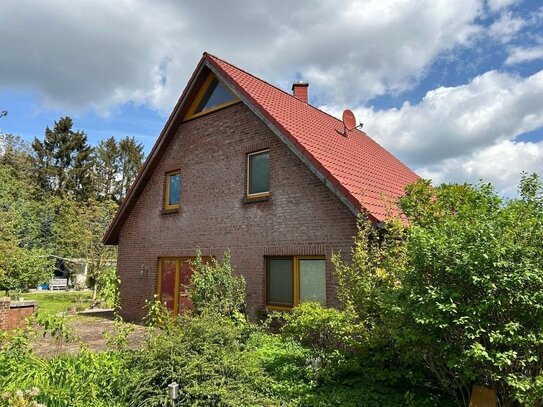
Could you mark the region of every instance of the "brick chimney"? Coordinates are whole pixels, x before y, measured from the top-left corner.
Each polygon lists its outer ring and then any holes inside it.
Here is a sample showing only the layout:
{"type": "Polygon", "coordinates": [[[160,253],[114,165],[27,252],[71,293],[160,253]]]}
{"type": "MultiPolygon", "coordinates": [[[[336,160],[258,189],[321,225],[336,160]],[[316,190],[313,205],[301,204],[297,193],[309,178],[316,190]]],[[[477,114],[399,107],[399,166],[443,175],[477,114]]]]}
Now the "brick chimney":
{"type": "Polygon", "coordinates": [[[308,103],[308,88],[309,84],[307,82],[299,81],[292,85],[293,96],[306,103],[308,103]]]}

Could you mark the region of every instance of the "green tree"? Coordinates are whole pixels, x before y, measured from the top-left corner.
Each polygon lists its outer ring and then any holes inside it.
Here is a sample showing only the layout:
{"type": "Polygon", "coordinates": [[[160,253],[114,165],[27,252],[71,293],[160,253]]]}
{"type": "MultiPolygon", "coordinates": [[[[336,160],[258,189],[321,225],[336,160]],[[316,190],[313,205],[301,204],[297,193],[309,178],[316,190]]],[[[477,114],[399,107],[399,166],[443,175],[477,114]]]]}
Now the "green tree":
{"type": "Polygon", "coordinates": [[[103,199],[116,199],[118,192],[118,184],[121,182],[118,180],[119,170],[119,146],[114,137],[110,137],[99,142],[95,149],[96,163],[96,173],[98,196],[103,199]]]}
{"type": "Polygon", "coordinates": [[[136,138],[125,136],[119,143],[119,160],[120,182],[118,187],[117,196],[118,201],[120,202],[124,199],[143,164],[144,156],[142,143],[137,143],[136,138]]]}
{"type": "Polygon", "coordinates": [[[44,250],[31,243],[28,237],[36,227],[38,223],[38,216],[30,209],[30,199],[34,194],[35,188],[23,179],[18,178],[18,172],[13,168],[4,164],[0,164],[0,290],[28,289],[48,280],[53,271],[53,263],[44,250]]]}
{"type": "Polygon", "coordinates": [[[21,178],[25,178],[27,183],[32,182],[34,169],[33,166],[31,153],[32,151],[31,146],[19,136],[8,134],[4,134],[0,133],[0,165],[5,165],[10,167],[17,171],[21,178]]]}
{"type": "Polygon", "coordinates": [[[490,185],[444,185],[432,189],[429,183],[422,181],[408,188],[406,196],[401,203],[411,222],[407,234],[409,266],[401,282],[401,289],[394,304],[404,319],[397,331],[397,336],[411,355],[421,355],[424,363],[438,379],[441,386],[457,398],[460,404],[468,405],[472,383],[485,385],[495,389],[503,406],[519,404],[539,405],[543,391],[543,236],[543,188],[537,176],[524,175],[520,187],[520,197],[516,199],[502,199],[490,185]]]}
{"type": "Polygon", "coordinates": [[[72,118],[64,117],[56,121],[52,130],[46,127],[44,141],[35,138],[32,144],[35,154],[35,163],[38,180],[41,187],[44,191],[49,191],[61,196],[72,196],[79,201],[83,201],[93,196],[94,192],[93,177],[93,149],[87,143],[87,135],[82,131],[74,131],[72,118]]]}

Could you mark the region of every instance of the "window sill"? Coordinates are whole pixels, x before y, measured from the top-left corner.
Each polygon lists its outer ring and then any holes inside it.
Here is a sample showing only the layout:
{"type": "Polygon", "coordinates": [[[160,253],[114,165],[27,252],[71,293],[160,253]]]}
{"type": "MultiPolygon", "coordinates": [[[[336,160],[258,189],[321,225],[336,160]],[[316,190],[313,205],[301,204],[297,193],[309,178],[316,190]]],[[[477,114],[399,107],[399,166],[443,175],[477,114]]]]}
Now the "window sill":
{"type": "Polygon", "coordinates": [[[250,203],[265,202],[270,200],[271,198],[271,194],[269,193],[265,193],[267,194],[252,195],[254,196],[249,195],[245,195],[243,199],[243,203],[250,203]]]}
{"type": "Polygon", "coordinates": [[[285,306],[267,305],[266,306],[266,310],[269,311],[274,311],[287,312],[291,312],[293,308],[294,307],[285,306]]]}
{"type": "Polygon", "coordinates": [[[179,208],[175,208],[173,209],[163,209],[161,212],[162,215],[165,215],[179,213],[179,208]]]}

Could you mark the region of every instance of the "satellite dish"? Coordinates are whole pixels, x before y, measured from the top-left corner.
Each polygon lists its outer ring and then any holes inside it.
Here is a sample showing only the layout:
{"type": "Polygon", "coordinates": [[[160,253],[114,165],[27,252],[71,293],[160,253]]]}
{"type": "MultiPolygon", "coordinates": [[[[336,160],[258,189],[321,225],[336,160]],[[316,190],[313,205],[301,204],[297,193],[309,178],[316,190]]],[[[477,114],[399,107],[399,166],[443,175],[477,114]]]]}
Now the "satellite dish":
{"type": "Polygon", "coordinates": [[[343,111],[342,119],[345,129],[346,130],[352,130],[357,127],[356,126],[356,120],[354,114],[351,110],[347,109],[343,111]]]}

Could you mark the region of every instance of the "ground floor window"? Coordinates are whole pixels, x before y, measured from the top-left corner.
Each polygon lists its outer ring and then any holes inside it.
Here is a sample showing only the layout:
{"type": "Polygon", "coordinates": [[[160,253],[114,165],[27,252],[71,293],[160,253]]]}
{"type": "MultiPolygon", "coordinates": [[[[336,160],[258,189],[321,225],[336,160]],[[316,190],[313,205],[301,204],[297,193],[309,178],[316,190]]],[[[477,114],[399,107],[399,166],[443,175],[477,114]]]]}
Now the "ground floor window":
{"type": "Polygon", "coordinates": [[[267,305],[272,308],[290,308],[297,305],[302,302],[312,301],[321,303],[322,305],[326,305],[326,282],[325,259],[323,256],[291,256],[287,257],[267,257],[267,305]]]}

